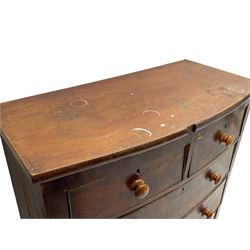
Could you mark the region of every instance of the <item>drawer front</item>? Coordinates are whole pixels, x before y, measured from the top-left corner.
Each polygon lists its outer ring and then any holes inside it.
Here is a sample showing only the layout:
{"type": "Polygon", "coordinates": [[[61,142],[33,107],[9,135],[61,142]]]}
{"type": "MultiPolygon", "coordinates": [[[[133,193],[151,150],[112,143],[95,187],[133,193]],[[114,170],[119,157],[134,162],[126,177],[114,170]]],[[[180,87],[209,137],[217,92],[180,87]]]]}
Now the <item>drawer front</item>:
{"type": "MultiPolygon", "coordinates": [[[[110,217],[119,212],[125,209],[127,209],[141,202],[146,202],[148,198],[166,189],[182,180],[183,163],[185,158],[184,154],[186,142],[186,136],[182,138],[165,145],[134,156],[124,158],[112,164],[108,167],[106,166],[107,171],[98,180],[84,184],[82,186],[69,190],[68,193],[71,211],[71,216],[74,218],[101,218],[110,217]],[[144,199],[138,199],[136,191],[131,190],[130,183],[137,175],[149,186],[149,193],[144,199]],[[110,176],[104,176],[107,172],[111,173],[110,176]]],[[[96,169],[98,173],[98,168],[102,168],[102,165],[96,169]]]]}
{"type": "Polygon", "coordinates": [[[230,141],[232,144],[233,138],[229,136],[233,135],[235,141],[239,137],[244,115],[245,108],[241,107],[240,108],[206,127],[201,129],[196,132],[195,144],[194,147],[189,175],[190,176],[198,171],[221,153],[228,147],[231,147],[230,141]],[[222,136],[223,133],[226,136],[222,136]]]}
{"type": "Polygon", "coordinates": [[[233,150],[233,146],[227,150],[215,160],[209,164],[207,168],[202,171],[199,175],[184,185],[168,194],[144,207],[133,212],[125,216],[124,218],[181,218],[206,197],[224,178],[228,172],[230,167],[232,156],[233,150]],[[212,180],[210,173],[215,173],[215,177],[218,176],[220,177],[217,183],[218,179],[212,180]]]}
{"type": "Polygon", "coordinates": [[[186,216],[184,217],[187,219],[203,219],[214,218],[214,217],[219,206],[221,202],[225,183],[223,183],[204,201],[200,204],[190,213],[186,216]]]}

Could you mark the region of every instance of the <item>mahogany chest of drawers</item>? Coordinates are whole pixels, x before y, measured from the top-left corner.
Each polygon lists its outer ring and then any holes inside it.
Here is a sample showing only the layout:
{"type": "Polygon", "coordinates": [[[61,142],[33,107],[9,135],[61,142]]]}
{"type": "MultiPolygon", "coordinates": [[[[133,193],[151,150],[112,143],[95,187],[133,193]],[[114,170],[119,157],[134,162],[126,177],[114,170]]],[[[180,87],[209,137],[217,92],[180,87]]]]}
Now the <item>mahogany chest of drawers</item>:
{"type": "Polygon", "coordinates": [[[193,62],[185,60],[174,63],[126,75],[71,88],[8,102],[1,104],[1,137],[21,218],[216,218],[231,170],[236,152],[239,145],[249,108],[250,80],[239,76],[193,62]]]}

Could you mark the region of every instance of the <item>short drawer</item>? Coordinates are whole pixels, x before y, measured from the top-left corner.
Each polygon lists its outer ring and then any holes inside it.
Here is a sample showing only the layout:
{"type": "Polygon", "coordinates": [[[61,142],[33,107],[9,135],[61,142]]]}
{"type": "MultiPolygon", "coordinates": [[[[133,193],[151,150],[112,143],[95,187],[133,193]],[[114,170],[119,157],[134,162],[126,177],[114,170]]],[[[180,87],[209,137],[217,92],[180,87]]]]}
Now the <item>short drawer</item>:
{"type": "Polygon", "coordinates": [[[133,156],[127,157],[115,162],[104,166],[100,166],[92,170],[91,169],[89,174],[83,173],[81,177],[77,175],[75,178],[83,181],[81,186],[74,188],[68,190],[68,194],[71,214],[71,217],[76,218],[100,218],[111,217],[115,214],[127,209],[139,203],[143,203],[147,202],[147,199],[177,183],[182,180],[182,174],[185,155],[185,146],[187,142],[186,135],[184,137],[161,146],[133,156]],[[149,187],[149,192],[147,196],[142,199],[138,199],[136,191],[132,190],[129,183],[135,176],[139,176],[149,187]],[[95,181],[88,182],[88,176],[99,176],[95,181]]]}
{"type": "Polygon", "coordinates": [[[232,156],[233,150],[233,146],[222,154],[215,160],[208,165],[199,175],[182,186],[159,199],[125,216],[124,218],[181,218],[200,202],[214,189],[218,186],[228,173],[230,167],[232,156]]]}
{"type": "Polygon", "coordinates": [[[214,217],[219,206],[221,202],[224,188],[225,184],[225,182],[223,182],[208,198],[192,210],[189,214],[184,217],[187,219],[207,219],[214,218],[214,217]]]}
{"type": "Polygon", "coordinates": [[[236,110],[217,121],[199,130],[197,130],[196,135],[194,148],[192,156],[191,165],[189,173],[189,176],[193,175],[221,153],[227,148],[230,147],[234,140],[238,138],[240,134],[242,124],[245,111],[244,107],[242,106],[236,110]]]}

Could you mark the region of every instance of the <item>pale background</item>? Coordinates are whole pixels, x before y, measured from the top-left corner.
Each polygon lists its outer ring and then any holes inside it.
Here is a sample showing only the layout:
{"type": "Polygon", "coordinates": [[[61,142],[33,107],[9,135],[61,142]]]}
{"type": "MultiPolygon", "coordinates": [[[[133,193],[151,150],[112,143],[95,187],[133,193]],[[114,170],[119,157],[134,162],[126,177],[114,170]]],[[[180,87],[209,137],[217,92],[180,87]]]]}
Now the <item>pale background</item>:
{"type": "MultiPolygon", "coordinates": [[[[33,1],[9,1],[0,1],[0,102],[6,101],[98,80],[168,63],[186,58],[250,78],[250,17],[248,1],[211,1],[182,1],[178,0],[172,1],[117,1],[72,1],[33,1]]],[[[250,121],[248,121],[244,133],[218,220],[214,221],[149,220],[125,221],[74,220],[70,222],[65,220],[35,221],[20,220],[2,147],[0,147],[0,228],[1,234],[0,249],[10,249],[25,245],[26,249],[77,248],[109,248],[114,247],[120,249],[149,248],[180,249],[180,247],[209,249],[227,246],[245,249],[249,246],[248,236],[250,203],[250,166],[249,162],[250,134],[250,121]],[[248,226],[244,231],[244,226],[248,226]]]]}

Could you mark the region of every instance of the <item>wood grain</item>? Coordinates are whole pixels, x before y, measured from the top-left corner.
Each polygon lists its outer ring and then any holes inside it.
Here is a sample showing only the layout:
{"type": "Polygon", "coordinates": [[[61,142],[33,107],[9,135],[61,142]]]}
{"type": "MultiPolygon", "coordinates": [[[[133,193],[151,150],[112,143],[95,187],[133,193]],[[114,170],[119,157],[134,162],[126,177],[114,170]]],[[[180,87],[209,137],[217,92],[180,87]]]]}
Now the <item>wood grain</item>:
{"type": "Polygon", "coordinates": [[[93,83],[13,101],[1,104],[1,136],[12,145],[13,149],[26,168],[33,182],[45,181],[78,170],[84,169],[87,165],[114,158],[152,146],[160,142],[166,141],[185,133],[188,127],[194,124],[197,125],[221,113],[244,100],[250,95],[250,80],[242,77],[189,61],[186,60],[130,74],[93,83]]]}

